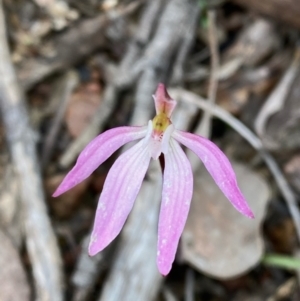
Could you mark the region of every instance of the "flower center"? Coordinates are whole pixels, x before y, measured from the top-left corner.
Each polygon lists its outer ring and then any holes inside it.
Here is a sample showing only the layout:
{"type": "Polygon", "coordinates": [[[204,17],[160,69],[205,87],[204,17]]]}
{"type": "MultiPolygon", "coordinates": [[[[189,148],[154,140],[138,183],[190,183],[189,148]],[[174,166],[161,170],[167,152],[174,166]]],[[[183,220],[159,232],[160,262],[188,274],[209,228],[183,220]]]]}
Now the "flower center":
{"type": "Polygon", "coordinates": [[[172,134],[174,130],[172,123],[168,117],[165,113],[161,113],[156,115],[154,119],[149,121],[147,134],[145,138],[145,142],[149,150],[151,157],[156,160],[160,155],[162,153],[166,154],[168,151],[170,139],[172,134]]]}
{"type": "Polygon", "coordinates": [[[165,113],[161,113],[157,115],[156,115],[153,120],[152,123],[153,128],[152,137],[154,140],[158,140],[161,141],[163,137],[164,133],[168,127],[171,123],[170,119],[168,117],[165,113]]]}

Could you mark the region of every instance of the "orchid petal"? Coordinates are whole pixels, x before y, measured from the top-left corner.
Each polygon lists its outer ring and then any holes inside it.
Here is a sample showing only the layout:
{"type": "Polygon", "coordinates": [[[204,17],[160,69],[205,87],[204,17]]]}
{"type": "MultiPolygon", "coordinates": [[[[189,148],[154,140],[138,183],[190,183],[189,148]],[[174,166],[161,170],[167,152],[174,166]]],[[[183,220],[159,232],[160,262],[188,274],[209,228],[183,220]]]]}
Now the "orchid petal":
{"type": "Polygon", "coordinates": [[[72,188],[90,176],[95,169],[106,160],[118,149],[125,144],[131,141],[139,139],[145,136],[147,131],[147,127],[119,127],[107,131],[98,136],[89,143],[80,154],[77,160],[76,164],[70,172],[66,176],[53,195],[54,197],[58,196],[68,190],[72,188]]]}
{"type": "Polygon", "coordinates": [[[163,136],[161,143],[161,152],[165,154],[169,153],[168,152],[170,143],[169,142],[172,134],[174,130],[174,128],[173,124],[170,124],[167,128],[163,136]]]}
{"type": "Polygon", "coordinates": [[[99,201],[89,247],[89,254],[94,255],[105,248],[120,232],[126,220],[128,215],[132,208],[148,168],[151,157],[144,140],[144,139],[120,156],[112,166],[107,176],[99,201]]]}
{"type": "Polygon", "coordinates": [[[165,156],[165,164],[162,197],[162,201],[159,220],[158,233],[158,245],[157,262],[158,268],[161,274],[168,275],[175,257],[178,244],[181,235],[187,218],[193,191],[193,177],[190,163],[177,141],[171,138],[168,152],[165,156]]]}
{"type": "Polygon", "coordinates": [[[190,149],[199,157],[214,180],[224,194],[236,209],[241,213],[246,216],[250,218],[254,218],[254,215],[249,207],[238,186],[235,174],[231,165],[229,161],[223,152],[213,143],[209,140],[203,137],[193,134],[176,130],[173,134],[173,136],[176,140],[184,145],[190,149]]]}

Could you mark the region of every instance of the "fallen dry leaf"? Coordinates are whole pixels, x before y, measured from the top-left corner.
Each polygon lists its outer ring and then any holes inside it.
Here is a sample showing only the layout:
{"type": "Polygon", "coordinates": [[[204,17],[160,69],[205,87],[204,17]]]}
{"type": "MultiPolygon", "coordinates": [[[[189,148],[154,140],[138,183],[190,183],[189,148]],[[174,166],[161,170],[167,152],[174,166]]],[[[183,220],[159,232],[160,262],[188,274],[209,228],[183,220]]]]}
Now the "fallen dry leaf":
{"type": "Polygon", "coordinates": [[[69,131],[72,136],[77,138],[80,134],[90,122],[97,109],[100,104],[101,98],[101,88],[99,84],[95,82],[88,82],[90,83],[83,84],[71,97],[66,114],[66,123],[69,131]]]}
{"type": "Polygon", "coordinates": [[[295,228],[293,220],[289,217],[282,217],[276,216],[266,227],[266,234],[272,244],[272,248],[273,252],[277,253],[281,253],[292,254],[297,246],[297,237],[295,232],[295,228]]]}
{"type": "Polygon", "coordinates": [[[18,254],[12,243],[8,237],[0,230],[0,239],[1,243],[0,254],[0,281],[1,285],[0,294],[0,301],[25,301],[29,300],[30,295],[30,291],[26,276],[18,254]]]}
{"type": "Polygon", "coordinates": [[[232,278],[245,272],[258,263],[263,253],[264,246],[262,237],[260,231],[261,224],[264,217],[267,204],[270,197],[270,190],[265,180],[258,174],[243,165],[235,163],[233,165],[236,172],[239,184],[255,215],[255,219],[251,220],[245,217],[236,211],[218,188],[204,167],[200,168],[195,179],[194,190],[194,194],[188,219],[181,241],[182,249],[182,259],[200,271],[217,278],[224,279],[232,278]]]}
{"type": "Polygon", "coordinates": [[[45,187],[47,194],[50,198],[50,201],[49,201],[51,209],[53,210],[56,217],[61,218],[66,218],[71,216],[77,208],[79,204],[83,201],[82,197],[86,190],[92,178],[92,177],[87,178],[87,179],[80,183],[70,190],[56,198],[51,197],[56,188],[57,188],[64,178],[66,174],[62,174],[58,175],[55,175],[46,179],[45,183],[45,187]]]}
{"type": "Polygon", "coordinates": [[[248,103],[250,92],[251,92],[249,87],[244,85],[243,87],[235,87],[228,89],[228,87],[227,86],[224,90],[221,86],[220,91],[218,97],[218,104],[227,111],[231,113],[232,114],[240,114],[240,113],[243,108],[248,103]]]}

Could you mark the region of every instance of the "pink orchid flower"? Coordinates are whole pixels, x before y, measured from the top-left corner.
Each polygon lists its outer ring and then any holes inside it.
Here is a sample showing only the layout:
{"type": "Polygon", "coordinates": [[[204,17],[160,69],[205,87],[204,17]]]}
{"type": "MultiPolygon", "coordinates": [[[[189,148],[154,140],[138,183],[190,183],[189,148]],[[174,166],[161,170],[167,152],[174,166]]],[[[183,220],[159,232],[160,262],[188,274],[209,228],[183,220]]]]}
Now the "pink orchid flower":
{"type": "Polygon", "coordinates": [[[213,143],[207,139],[197,135],[181,131],[175,129],[170,119],[176,103],[168,94],[163,84],[159,84],[154,96],[155,106],[157,114],[154,119],[149,121],[148,126],[138,127],[132,127],[128,126],[115,128],[107,131],[98,136],[90,142],[80,154],[76,164],[64,179],[53,195],[55,197],[70,189],[91,175],[93,171],[123,145],[134,140],[140,140],[137,144],[125,152],[118,158],[109,171],[99,200],[88,252],[92,257],[110,244],[120,232],[133,206],[135,200],[140,189],[151,159],[158,159],[160,155],[164,155],[165,165],[163,176],[162,200],[160,212],[158,229],[157,264],[161,275],[167,275],[171,269],[175,256],[180,237],[187,219],[193,191],[193,176],[191,166],[179,143],[191,149],[200,159],[226,197],[239,212],[250,218],[255,218],[238,186],[235,174],[229,161],[222,151],[213,143]]]}

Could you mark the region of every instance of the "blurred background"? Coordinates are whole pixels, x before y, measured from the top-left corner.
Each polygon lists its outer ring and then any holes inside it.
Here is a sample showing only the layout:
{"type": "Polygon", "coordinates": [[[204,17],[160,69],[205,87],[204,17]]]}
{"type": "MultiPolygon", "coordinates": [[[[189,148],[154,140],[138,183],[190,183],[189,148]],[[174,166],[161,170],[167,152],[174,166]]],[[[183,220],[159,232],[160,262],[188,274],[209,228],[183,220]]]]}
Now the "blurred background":
{"type": "Polygon", "coordinates": [[[300,0],[85,0],[2,0],[0,10],[0,97],[1,107],[0,130],[0,301],[59,301],[63,300],[80,301],[259,301],[300,300],[300,216],[299,212],[300,172],[300,0]],[[76,161],[77,156],[87,143],[104,130],[123,125],[146,125],[155,115],[152,96],[159,82],[165,83],[171,96],[178,101],[172,120],[176,128],[196,133],[209,138],[227,154],[237,174],[238,182],[257,218],[249,220],[234,210],[195,156],[187,151],[193,167],[195,185],[190,213],[171,272],[167,277],[161,277],[156,266],[157,225],[161,194],[161,170],[157,162],[151,165],[133,209],[122,232],[110,246],[93,258],[88,256],[87,247],[98,199],[109,169],[122,150],[113,155],[86,180],[57,199],[50,196],[76,161]]]}

